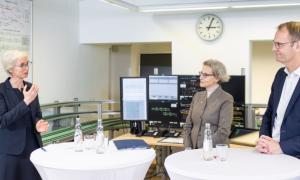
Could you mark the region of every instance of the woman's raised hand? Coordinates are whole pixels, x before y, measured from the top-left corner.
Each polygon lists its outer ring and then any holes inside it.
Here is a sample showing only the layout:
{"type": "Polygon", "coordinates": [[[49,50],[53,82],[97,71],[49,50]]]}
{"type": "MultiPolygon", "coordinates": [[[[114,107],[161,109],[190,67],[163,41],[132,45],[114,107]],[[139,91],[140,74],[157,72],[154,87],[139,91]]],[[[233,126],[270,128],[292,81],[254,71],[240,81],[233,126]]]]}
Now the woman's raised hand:
{"type": "Polygon", "coordinates": [[[38,89],[37,85],[33,84],[32,85],[31,87],[27,92],[26,88],[27,90],[27,85],[24,86],[23,93],[24,97],[24,101],[26,104],[27,105],[28,105],[36,98],[38,93],[38,89]]]}

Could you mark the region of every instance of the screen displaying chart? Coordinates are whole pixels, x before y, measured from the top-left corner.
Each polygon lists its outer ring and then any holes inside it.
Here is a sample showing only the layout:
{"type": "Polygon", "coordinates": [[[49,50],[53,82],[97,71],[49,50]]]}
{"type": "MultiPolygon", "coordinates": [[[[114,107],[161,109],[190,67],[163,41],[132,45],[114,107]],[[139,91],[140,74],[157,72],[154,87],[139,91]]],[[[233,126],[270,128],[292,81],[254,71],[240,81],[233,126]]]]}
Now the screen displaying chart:
{"type": "Polygon", "coordinates": [[[131,120],[135,121],[140,120],[147,120],[147,78],[121,78],[121,84],[122,112],[122,116],[123,120],[131,120]]]}

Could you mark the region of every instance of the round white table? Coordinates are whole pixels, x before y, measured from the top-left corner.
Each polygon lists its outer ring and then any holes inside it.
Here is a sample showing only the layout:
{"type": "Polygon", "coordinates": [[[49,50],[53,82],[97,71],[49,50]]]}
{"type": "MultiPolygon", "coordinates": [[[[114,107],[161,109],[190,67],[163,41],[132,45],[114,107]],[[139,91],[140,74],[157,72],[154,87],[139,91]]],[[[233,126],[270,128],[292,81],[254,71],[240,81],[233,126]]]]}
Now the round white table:
{"type": "Polygon", "coordinates": [[[143,180],[148,169],[155,156],[155,152],[153,149],[135,150],[125,150],[119,151],[111,147],[103,154],[96,154],[95,149],[89,150],[85,150],[82,152],[75,152],[74,149],[73,143],[63,143],[59,144],[55,144],[44,147],[45,151],[41,148],[32,152],[30,159],[40,174],[43,180],[121,180],[143,180]]]}
{"type": "Polygon", "coordinates": [[[169,175],[172,180],[184,180],[207,179],[220,180],[218,179],[227,180],[278,180],[289,179],[300,180],[300,160],[296,158],[284,154],[276,155],[272,155],[262,154],[253,150],[243,149],[229,148],[228,156],[226,161],[220,161],[215,159],[211,161],[204,161],[202,157],[202,149],[182,151],[168,156],[165,162],[165,166],[169,175]]]}

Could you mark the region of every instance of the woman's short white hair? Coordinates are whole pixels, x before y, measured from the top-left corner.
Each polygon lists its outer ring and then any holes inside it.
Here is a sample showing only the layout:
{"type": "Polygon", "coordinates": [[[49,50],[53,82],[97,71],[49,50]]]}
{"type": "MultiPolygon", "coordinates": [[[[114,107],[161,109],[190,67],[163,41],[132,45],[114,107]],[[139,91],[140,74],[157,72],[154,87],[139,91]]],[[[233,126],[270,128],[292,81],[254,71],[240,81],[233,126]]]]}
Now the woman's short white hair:
{"type": "Polygon", "coordinates": [[[203,65],[205,65],[209,67],[212,69],[212,72],[216,78],[220,79],[220,82],[228,82],[230,78],[230,77],[227,73],[225,65],[221,62],[217,60],[211,59],[209,59],[205,61],[204,60],[203,65]]]}
{"type": "Polygon", "coordinates": [[[23,51],[17,50],[7,50],[9,51],[5,51],[2,56],[1,61],[2,59],[2,64],[4,69],[9,75],[11,74],[10,71],[16,64],[17,60],[24,58],[28,58],[28,53],[23,51]]]}

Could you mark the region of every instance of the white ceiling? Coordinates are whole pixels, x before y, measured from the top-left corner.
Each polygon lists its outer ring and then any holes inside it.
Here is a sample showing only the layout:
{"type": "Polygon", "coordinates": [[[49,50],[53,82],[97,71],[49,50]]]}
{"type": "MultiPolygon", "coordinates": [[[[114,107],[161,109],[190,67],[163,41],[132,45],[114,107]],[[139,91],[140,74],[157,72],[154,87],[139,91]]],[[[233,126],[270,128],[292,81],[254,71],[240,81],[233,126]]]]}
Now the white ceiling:
{"type": "Polygon", "coordinates": [[[274,5],[271,7],[292,6],[300,6],[300,0],[101,0],[114,5],[131,10],[131,11],[144,12],[160,13],[161,12],[172,12],[185,11],[183,12],[207,9],[211,9],[213,10],[217,9],[221,9],[246,8],[265,8],[269,5],[274,5]]]}
{"type": "MultiPolygon", "coordinates": [[[[192,4],[197,4],[201,3],[205,4],[212,3],[217,3],[232,2],[237,1],[241,2],[250,1],[252,0],[123,0],[123,1],[136,6],[157,6],[174,5],[192,4]]],[[[257,0],[260,1],[265,1],[263,0],[257,0]]]]}

